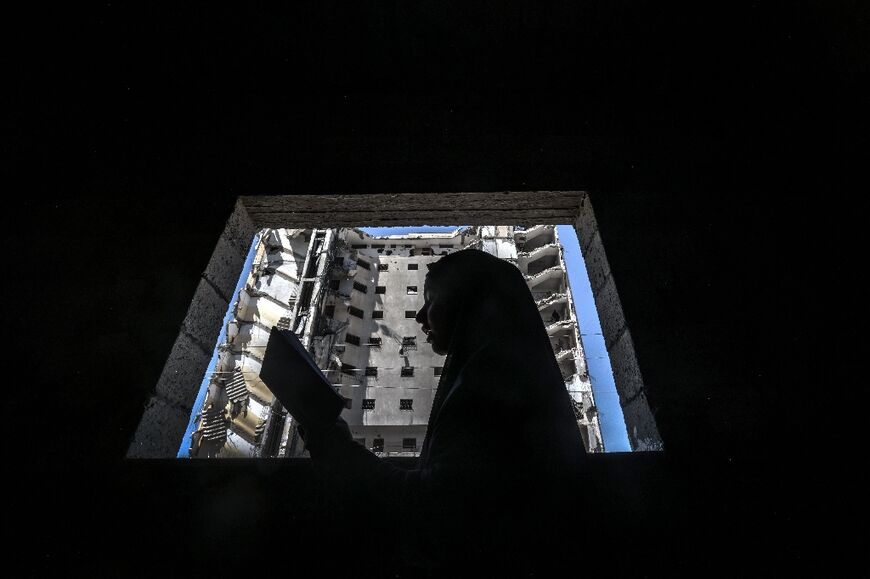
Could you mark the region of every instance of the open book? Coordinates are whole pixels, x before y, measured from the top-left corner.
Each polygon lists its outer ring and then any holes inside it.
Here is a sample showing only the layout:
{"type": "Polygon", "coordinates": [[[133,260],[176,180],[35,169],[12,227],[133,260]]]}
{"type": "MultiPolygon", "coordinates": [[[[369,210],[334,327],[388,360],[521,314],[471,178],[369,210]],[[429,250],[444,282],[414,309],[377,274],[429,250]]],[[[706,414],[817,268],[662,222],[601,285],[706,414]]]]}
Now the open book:
{"type": "Polygon", "coordinates": [[[345,399],[338,394],[293,332],[272,327],[259,376],[281,403],[296,420],[307,428],[320,424],[333,423],[345,406],[345,399]]]}

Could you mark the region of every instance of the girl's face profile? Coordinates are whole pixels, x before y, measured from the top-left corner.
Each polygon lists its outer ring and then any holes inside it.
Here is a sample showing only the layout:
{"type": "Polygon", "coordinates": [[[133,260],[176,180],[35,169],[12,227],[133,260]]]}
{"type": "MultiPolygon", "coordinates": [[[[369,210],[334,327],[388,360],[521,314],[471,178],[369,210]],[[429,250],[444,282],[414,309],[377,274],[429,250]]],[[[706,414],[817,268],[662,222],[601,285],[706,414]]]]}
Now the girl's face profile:
{"type": "Polygon", "coordinates": [[[438,288],[427,277],[424,283],[424,304],[415,316],[415,320],[422,325],[422,329],[427,335],[426,341],[431,344],[434,352],[445,356],[448,350],[452,331],[452,324],[450,318],[450,311],[445,301],[444,296],[439,294],[438,288]]]}

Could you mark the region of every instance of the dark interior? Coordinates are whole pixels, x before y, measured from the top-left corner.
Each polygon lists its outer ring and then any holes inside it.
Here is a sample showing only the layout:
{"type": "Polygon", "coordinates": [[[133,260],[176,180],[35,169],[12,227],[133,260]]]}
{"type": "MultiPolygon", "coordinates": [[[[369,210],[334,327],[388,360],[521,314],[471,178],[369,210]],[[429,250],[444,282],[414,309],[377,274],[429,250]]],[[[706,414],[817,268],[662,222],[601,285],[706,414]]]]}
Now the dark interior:
{"type": "MultiPolygon", "coordinates": [[[[390,532],[319,492],[307,464],[284,462],[125,461],[123,457],[237,195],[387,192],[589,190],[666,452],[595,456],[585,484],[564,505],[589,538],[577,546],[573,577],[600,570],[629,575],[831,569],[844,561],[830,549],[850,543],[833,520],[853,482],[834,484],[845,439],[837,429],[815,422],[819,389],[833,396],[855,366],[845,358],[821,374],[815,365],[820,336],[810,325],[820,319],[814,279],[838,289],[847,269],[819,245],[827,238],[842,248],[855,241],[837,218],[818,210],[852,187],[848,168],[858,166],[867,132],[860,130],[858,83],[868,70],[866,20],[819,2],[783,9],[748,2],[684,11],[641,2],[512,4],[508,7],[389,3],[376,5],[303,4],[279,13],[223,11],[209,4],[164,14],[144,7],[98,6],[68,14],[46,14],[21,25],[31,43],[21,43],[19,102],[7,116],[3,181],[13,184],[3,210],[3,235],[8,257],[4,316],[15,381],[6,383],[8,457],[8,499],[16,533],[10,550],[16,576],[53,575],[73,569],[120,576],[217,572],[282,574],[311,567],[412,577],[388,561],[390,532]]],[[[837,344],[853,343],[858,330],[852,325],[835,335],[837,344]]],[[[838,311],[851,311],[849,292],[837,299],[838,311]]]]}

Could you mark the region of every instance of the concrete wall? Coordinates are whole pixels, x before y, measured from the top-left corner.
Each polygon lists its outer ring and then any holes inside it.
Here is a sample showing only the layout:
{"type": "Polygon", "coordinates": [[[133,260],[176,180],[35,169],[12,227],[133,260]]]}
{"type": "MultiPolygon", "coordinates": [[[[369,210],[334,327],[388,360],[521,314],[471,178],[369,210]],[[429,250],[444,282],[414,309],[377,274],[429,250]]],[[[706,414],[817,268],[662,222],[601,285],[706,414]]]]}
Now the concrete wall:
{"type": "Polygon", "coordinates": [[[344,237],[348,247],[342,256],[350,259],[352,254],[370,264],[370,269],[356,267],[354,276],[343,279],[339,286],[339,294],[350,295],[350,300],[332,298],[331,302],[335,307],[335,320],[340,323],[347,322],[347,327],[341,331],[339,341],[346,344],[339,355],[342,361],[361,370],[354,375],[340,374],[342,395],[352,399],[352,407],[341,414],[348,422],[354,437],[365,437],[369,446],[375,437],[384,438],[387,451],[401,452],[402,438],[416,438],[418,450],[422,445],[438,378],[434,374],[434,368],[443,366],[444,357],[433,352],[415,319],[406,317],[405,312],[417,312],[424,303],[423,286],[428,264],[434,262],[451,249],[436,247],[442,244],[459,246],[461,236],[439,236],[434,248],[432,238],[374,239],[346,229],[344,237]],[[413,250],[432,247],[436,256],[411,255],[413,250]],[[348,305],[364,311],[363,320],[348,314],[348,305]],[[400,399],[412,399],[413,410],[400,410],[400,399]],[[402,346],[404,337],[415,337],[417,343],[415,348],[402,346]],[[375,399],[375,409],[363,410],[362,405],[365,398],[375,399]],[[360,338],[361,346],[346,343],[348,332],[360,338]],[[371,337],[380,337],[381,347],[373,347],[365,345],[371,337]],[[402,367],[413,367],[414,377],[402,377],[402,367]],[[365,367],[377,367],[377,376],[364,376],[365,367]],[[354,282],[366,285],[366,293],[353,289],[354,282]],[[374,310],[385,312],[382,319],[371,319],[374,310]],[[386,288],[383,294],[375,293],[378,286],[386,288]],[[364,245],[370,247],[353,249],[352,245],[364,245]],[[416,287],[416,293],[409,293],[408,287],[416,287]],[[417,270],[409,269],[409,264],[416,264],[417,270]],[[379,265],[387,267],[386,271],[379,271],[379,265]]]}
{"type": "Polygon", "coordinates": [[[205,269],[179,333],[153,393],[144,408],[144,412],[127,453],[130,458],[170,458],[175,456],[188,423],[202,377],[205,373],[225,315],[257,228],[247,212],[243,202],[239,200],[230,216],[205,269]]]}
{"type": "Polygon", "coordinates": [[[632,449],[637,451],[662,449],[661,439],[645,394],[645,388],[635,354],[630,332],[625,319],[604,249],[604,244],[589,197],[585,195],[581,202],[578,215],[574,223],[586,265],[614,376],[615,383],[623,412],[632,449]]]}

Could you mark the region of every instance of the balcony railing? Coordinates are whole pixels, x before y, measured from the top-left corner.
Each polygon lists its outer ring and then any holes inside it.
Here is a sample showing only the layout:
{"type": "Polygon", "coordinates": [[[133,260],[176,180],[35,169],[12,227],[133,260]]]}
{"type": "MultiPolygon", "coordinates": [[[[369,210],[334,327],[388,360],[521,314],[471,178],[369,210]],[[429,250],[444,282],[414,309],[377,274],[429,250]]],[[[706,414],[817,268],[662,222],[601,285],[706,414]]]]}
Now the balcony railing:
{"type": "Polygon", "coordinates": [[[542,280],[551,275],[555,274],[562,275],[563,270],[560,264],[558,264],[533,275],[524,275],[524,278],[530,285],[542,280]]]}
{"type": "Polygon", "coordinates": [[[369,450],[380,457],[415,457],[419,456],[420,450],[419,446],[412,448],[405,448],[402,444],[395,443],[391,444],[385,444],[382,449],[377,449],[370,447],[369,450]]]}
{"type": "Polygon", "coordinates": [[[528,252],[522,251],[517,254],[518,259],[525,259],[529,262],[533,261],[545,253],[549,250],[558,250],[560,243],[553,242],[548,244],[543,245],[528,252]]]}
{"type": "Polygon", "coordinates": [[[567,294],[563,292],[532,292],[533,297],[536,299],[536,305],[540,311],[550,305],[567,299],[567,294]],[[535,297],[535,293],[543,295],[539,298],[535,297]]]}
{"type": "Polygon", "coordinates": [[[546,331],[549,336],[553,335],[562,329],[569,329],[573,328],[574,324],[573,320],[563,320],[561,321],[554,322],[545,326],[546,331]]]}
{"type": "Polygon", "coordinates": [[[521,238],[527,240],[532,238],[536,236],[540,233],[549,230],[553,230],[555,227],[555,225],[549,224],[543,224],[541,225],[536,225],[530,228],[522,230],[515,229],[514,236],[516,238],[521,238]]]}

